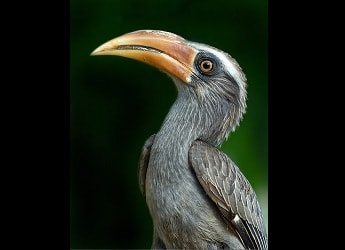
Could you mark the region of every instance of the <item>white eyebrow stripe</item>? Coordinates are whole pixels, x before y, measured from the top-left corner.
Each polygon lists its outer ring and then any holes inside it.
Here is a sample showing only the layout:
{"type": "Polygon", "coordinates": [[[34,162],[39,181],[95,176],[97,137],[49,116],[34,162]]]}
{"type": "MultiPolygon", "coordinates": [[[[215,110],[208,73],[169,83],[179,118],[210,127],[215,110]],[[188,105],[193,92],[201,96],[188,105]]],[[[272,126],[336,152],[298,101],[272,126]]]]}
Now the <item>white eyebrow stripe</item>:
{"type": "Polygon", "coordinates": [[[224,68],[226,68],[230,74],[238,84],[241,84],[243,81],[240,74],[239,75],[240,70],[238,69],[237,62],[234,63],[232,60],[236,61],[231,56],[230,58],[226,56],[225,52],[221,52],[218,50],[210,46],[199,43],[193,42],[190,43],[197,49],[200,50],[208,51],[218,57],[223,64],[224,68]]]}

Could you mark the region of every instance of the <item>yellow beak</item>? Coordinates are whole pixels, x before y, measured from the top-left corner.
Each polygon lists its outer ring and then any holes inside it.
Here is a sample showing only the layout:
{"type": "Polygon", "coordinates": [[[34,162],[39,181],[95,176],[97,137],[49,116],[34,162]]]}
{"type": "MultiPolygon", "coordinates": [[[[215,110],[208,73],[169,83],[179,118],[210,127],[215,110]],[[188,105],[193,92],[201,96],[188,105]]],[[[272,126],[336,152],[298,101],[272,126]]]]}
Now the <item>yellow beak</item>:
{"type": "Polygon", "coordinates": [[[154,30],[141,30],[128,33],[104,43],[92,52],[91,55],[112,55],[130,58],[146,63],[166,72],[178,78],[188,84],[191,80],[191,75],[193,71],[193,64],[195,56],[198,51],[189,45],[187,40],[179,36],[169,32],[154,30]]]}

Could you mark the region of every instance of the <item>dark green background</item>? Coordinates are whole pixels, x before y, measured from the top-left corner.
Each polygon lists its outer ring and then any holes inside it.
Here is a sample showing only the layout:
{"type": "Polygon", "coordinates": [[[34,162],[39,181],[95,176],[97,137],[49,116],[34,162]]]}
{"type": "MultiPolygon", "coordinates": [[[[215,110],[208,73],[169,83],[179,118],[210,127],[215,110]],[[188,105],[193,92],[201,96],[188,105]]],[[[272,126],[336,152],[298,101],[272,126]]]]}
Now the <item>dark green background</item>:
{"type": "Polygon", "coordinates": [[[173,32],[187,39],[209,44],[229,53],[238,61],[246,74],[248,81],[248,109],[240,126],[221,147],[237,164],[248,178],[258,195],[267,223],[267,168],[268,164],[267,69],[268,65],[267,0],[215,1],[156,0],[152,1],[125,0],[121,1],[101,0],[96,1],[84,0],[71,0],[70,5],[70,123],[71,147],[70,189],[70,248],[105,248],[120,249],[147,248],[151,247],[152,231],[151,219],[148,210],[139,190],[137,179],[137,164],[142,145],[149,136],[158,131],[163,120],[176,96],[175,86],[167,76],[151,66],[126,58],[107,56],[90,57],[90,53],[97,47],[107,41],[122,34],[140,29],[157,29],[173,32]]]}

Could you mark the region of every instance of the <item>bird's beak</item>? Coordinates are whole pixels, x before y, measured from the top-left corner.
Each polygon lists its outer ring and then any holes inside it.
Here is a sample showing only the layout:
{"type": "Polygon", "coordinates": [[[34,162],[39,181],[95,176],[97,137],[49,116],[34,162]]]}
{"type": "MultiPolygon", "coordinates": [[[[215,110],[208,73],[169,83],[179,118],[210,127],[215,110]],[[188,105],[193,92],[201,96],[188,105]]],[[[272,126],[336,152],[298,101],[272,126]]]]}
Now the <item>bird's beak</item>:
{"type": "Polygon", "coordinates": [[[140,30],[134,32],[128,33],[104,43],[92,52],[91,55],[112,55],[126,57],[138,60],[153,66],[166,72],[182,80],[183,82],[188,83],[191,81],[191,75],[193,71],[193,62],[197,51],[189,45],[187,41],[181,37],[169,32],[150,30],[140,30]]]}

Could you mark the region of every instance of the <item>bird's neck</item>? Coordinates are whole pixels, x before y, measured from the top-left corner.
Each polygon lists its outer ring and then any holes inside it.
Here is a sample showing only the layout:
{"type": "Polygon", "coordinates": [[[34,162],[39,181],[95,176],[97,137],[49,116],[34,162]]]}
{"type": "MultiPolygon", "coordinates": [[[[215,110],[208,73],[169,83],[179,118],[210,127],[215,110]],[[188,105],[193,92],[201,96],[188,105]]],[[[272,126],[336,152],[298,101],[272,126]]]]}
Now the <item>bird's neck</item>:
{"type": "Polygon", "coordinates": [[[161,149],[165,149],[169,152],[173,152],[186,155],[193,141],[199,139],[216,146],[220,145],[228,135],[234,126],[233,121],[235,120],[231,111],[232,107],[226,102],[219,102],[219,106],[215,106],[211,103],[201,101],[188,91],[180,91],[176,100],[165,119],[159,132],[157,133],[155,141],[156,147],[161,149]]]}
{"type": "Polygon", "coordinates": [[[151,150],[149,171],[159,179],[163,179],[170,184],[172,188],[179,185],[179,180],[193,176],[190,172],[188,161],[188,153],[193,141],[199,139],[218,147],[231,130],[232,123],[226,123],[234,120],[222,114],[228,113],[232,115],[231,108],[220,102],[220,106],[214,106],[206,102],[202,102],[190,93],[186,92],[180,92],[175,102],[166,117],[160,129],[156,135],[151,150]]]}
{"type": "Polygon", "coordinates": [[[198,118],[196,113],[197,109],[196,104],[192,103],[186,105],[186,101],[178,97],[177,99],[171,108],[164,121],[159,132],[156,134],[155,144],[162,148],[168,148],[176,152],[182,153],[182,151],[188,151],[190,146],[193,141],[199,138],[202,132],[198,126],[198,118]]]}
{"type": "MultiPolygon", "coordinates": [[[[196,128],[192,118],[195,111],[192,104],[187,106],[177,99],[171,108],[164,121],[160,129],[156,134],[154,142],[151,149],[150,160],[150,169],[156,177],[153,179],[164,179],[170,186],[172,188],[179,185],[179,180],[190,176],[188,165],[188,152],[193,141],[199,138],[200,132],[198,128],[196,128]]],[[[157,187],[153,189],[159,190],[157,187]]]]}

